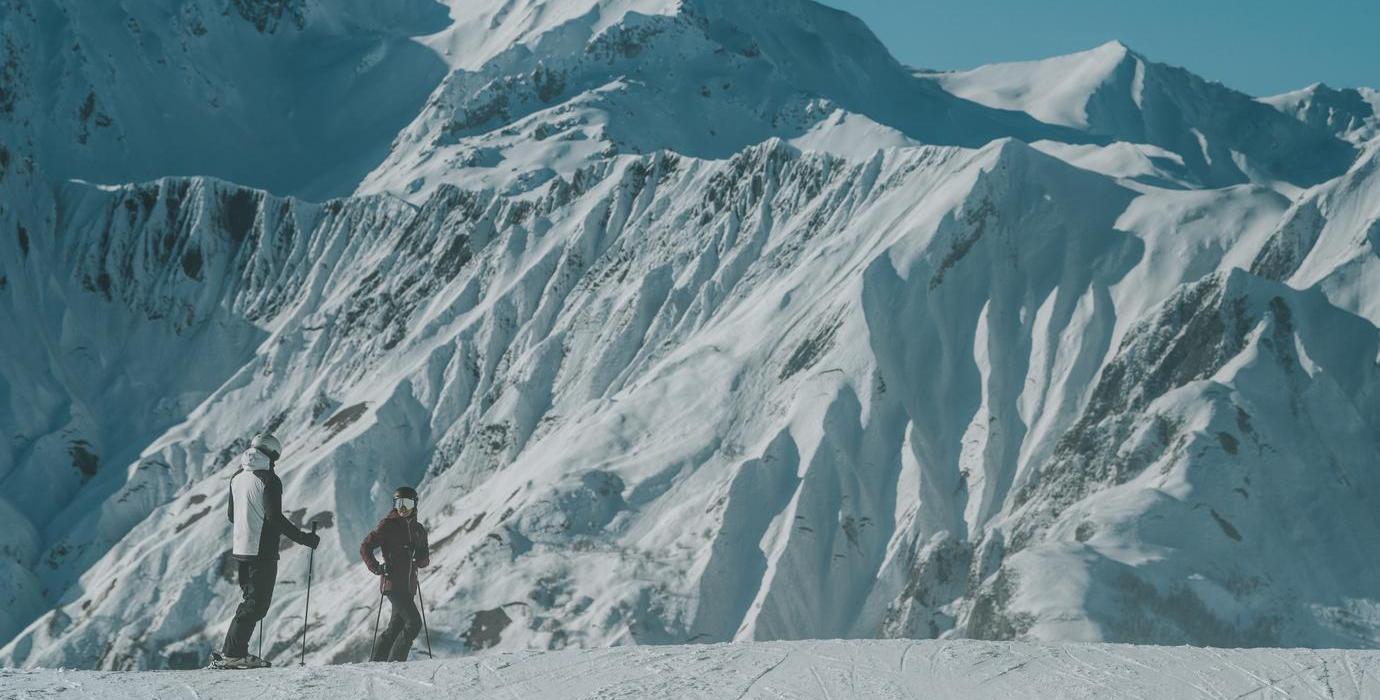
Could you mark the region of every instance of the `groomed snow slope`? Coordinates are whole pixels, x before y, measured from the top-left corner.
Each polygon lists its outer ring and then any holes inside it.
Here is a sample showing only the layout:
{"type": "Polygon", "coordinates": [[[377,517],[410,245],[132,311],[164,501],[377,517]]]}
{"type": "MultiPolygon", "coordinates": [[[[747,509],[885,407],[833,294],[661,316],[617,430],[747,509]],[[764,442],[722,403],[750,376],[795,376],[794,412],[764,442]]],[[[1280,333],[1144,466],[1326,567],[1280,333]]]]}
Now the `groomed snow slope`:
{"type": "Polygon", "coordinates": [[[522,699],[641,698],[831,699],[836,698],[959,700],[1026,698],[1172,699],[1179,700],[1242,698],[1372,698],[1380,694],[1380,652],[1325,650],[1243,650],[1091,644],[1057,645],[963,641],[815,641],[687,646],[632,647],[556,652],[524,651],[402,664],[361,664],[235,672],[195,671],[131,672],[0,671],[0,697],[111,698],[163,700],[182,697],[257,700],[284,698],[383,698],[390,700],[445,697],[522,699]]]}

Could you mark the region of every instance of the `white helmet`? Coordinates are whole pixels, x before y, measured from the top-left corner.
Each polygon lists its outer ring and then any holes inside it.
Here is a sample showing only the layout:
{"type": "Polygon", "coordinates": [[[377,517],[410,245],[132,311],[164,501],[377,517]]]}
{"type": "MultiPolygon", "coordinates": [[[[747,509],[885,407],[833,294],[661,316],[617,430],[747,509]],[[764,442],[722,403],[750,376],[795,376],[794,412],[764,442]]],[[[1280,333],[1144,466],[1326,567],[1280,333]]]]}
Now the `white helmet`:
{"type": "Polygon", "coordinates": [[[278,439],[270,433],[260,433],[255,436],[251,443],[251,447],[259,450],[265,453],[271,458],[276,460],[281,453],[281,445],[278,439]]]}

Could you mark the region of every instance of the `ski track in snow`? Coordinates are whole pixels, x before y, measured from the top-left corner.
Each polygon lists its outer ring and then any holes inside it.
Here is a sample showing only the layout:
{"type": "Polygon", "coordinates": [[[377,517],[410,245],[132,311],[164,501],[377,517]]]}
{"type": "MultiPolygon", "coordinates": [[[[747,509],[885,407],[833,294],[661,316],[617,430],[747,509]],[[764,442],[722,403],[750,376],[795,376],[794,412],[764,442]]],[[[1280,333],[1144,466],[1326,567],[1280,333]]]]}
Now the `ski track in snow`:
{"type": "Polygon", "coordinates": [[[1380,693],[1380,684],[1371,679],[1380,663],[1380,652],[1292,649],[1224,649],[1087,644],[1059,645],[966,641],[804,641],[507,653],[401,664],[355,664],[232,672],[195,671],[113,672],[50,670],[0,670],[0,698],[172,698],[176,697],[269,700],[280,698],[568,698],[669,697],[687,698],[1013,698],[1173,698],[1177,700],[1267,698],[1368,698],[1380,693]],[[923,654],[931,663],[906,663],[913,653],[923,654]],[[1347,674],[1334,676],[1325,670],[1338,664],[1347,674]]]}

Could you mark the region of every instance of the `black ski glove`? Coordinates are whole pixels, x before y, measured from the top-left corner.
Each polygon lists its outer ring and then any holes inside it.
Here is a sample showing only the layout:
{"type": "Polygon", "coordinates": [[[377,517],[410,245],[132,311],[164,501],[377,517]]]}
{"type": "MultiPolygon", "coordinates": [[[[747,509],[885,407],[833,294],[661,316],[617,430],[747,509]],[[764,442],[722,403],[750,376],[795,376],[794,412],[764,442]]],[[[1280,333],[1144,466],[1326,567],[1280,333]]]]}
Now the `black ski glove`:
{"type": "Polygon", "coordinates": [[[307,533],[304,544],[310,548],[314,549],[318,547],[320,543],[320,536],[314,533],[307,533]]]}
{"type": "Polygon", "coordinates": [[[390,569],[386,561],[379,566],[378,575],[384,577],[389,577],[391,573],[390,569]]]}

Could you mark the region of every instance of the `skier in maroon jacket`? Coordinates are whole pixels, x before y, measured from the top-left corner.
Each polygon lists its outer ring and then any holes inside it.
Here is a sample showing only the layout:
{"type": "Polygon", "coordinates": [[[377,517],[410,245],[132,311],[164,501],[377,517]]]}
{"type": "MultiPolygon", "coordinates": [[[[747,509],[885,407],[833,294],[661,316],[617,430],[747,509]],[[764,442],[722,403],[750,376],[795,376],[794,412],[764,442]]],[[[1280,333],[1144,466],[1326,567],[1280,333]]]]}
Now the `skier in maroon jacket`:
{"type": "Polygon", "coordinates": [[[378,638],[371,656],[371,661],[405,661],[412,644],[422,627],[422,621],[416,603],[418,587],[417,569],[430,565],[426,530],[417,521],[417,493],[412,487],[399,487],[394,493],[394,508],[361,543],[361,557],[371,573],[380,576],[383,595],[389,599],[392,610],[388,626],[378,638]],[[375,559],[374,549],[382,550],[382,563],[375,559]]]}

